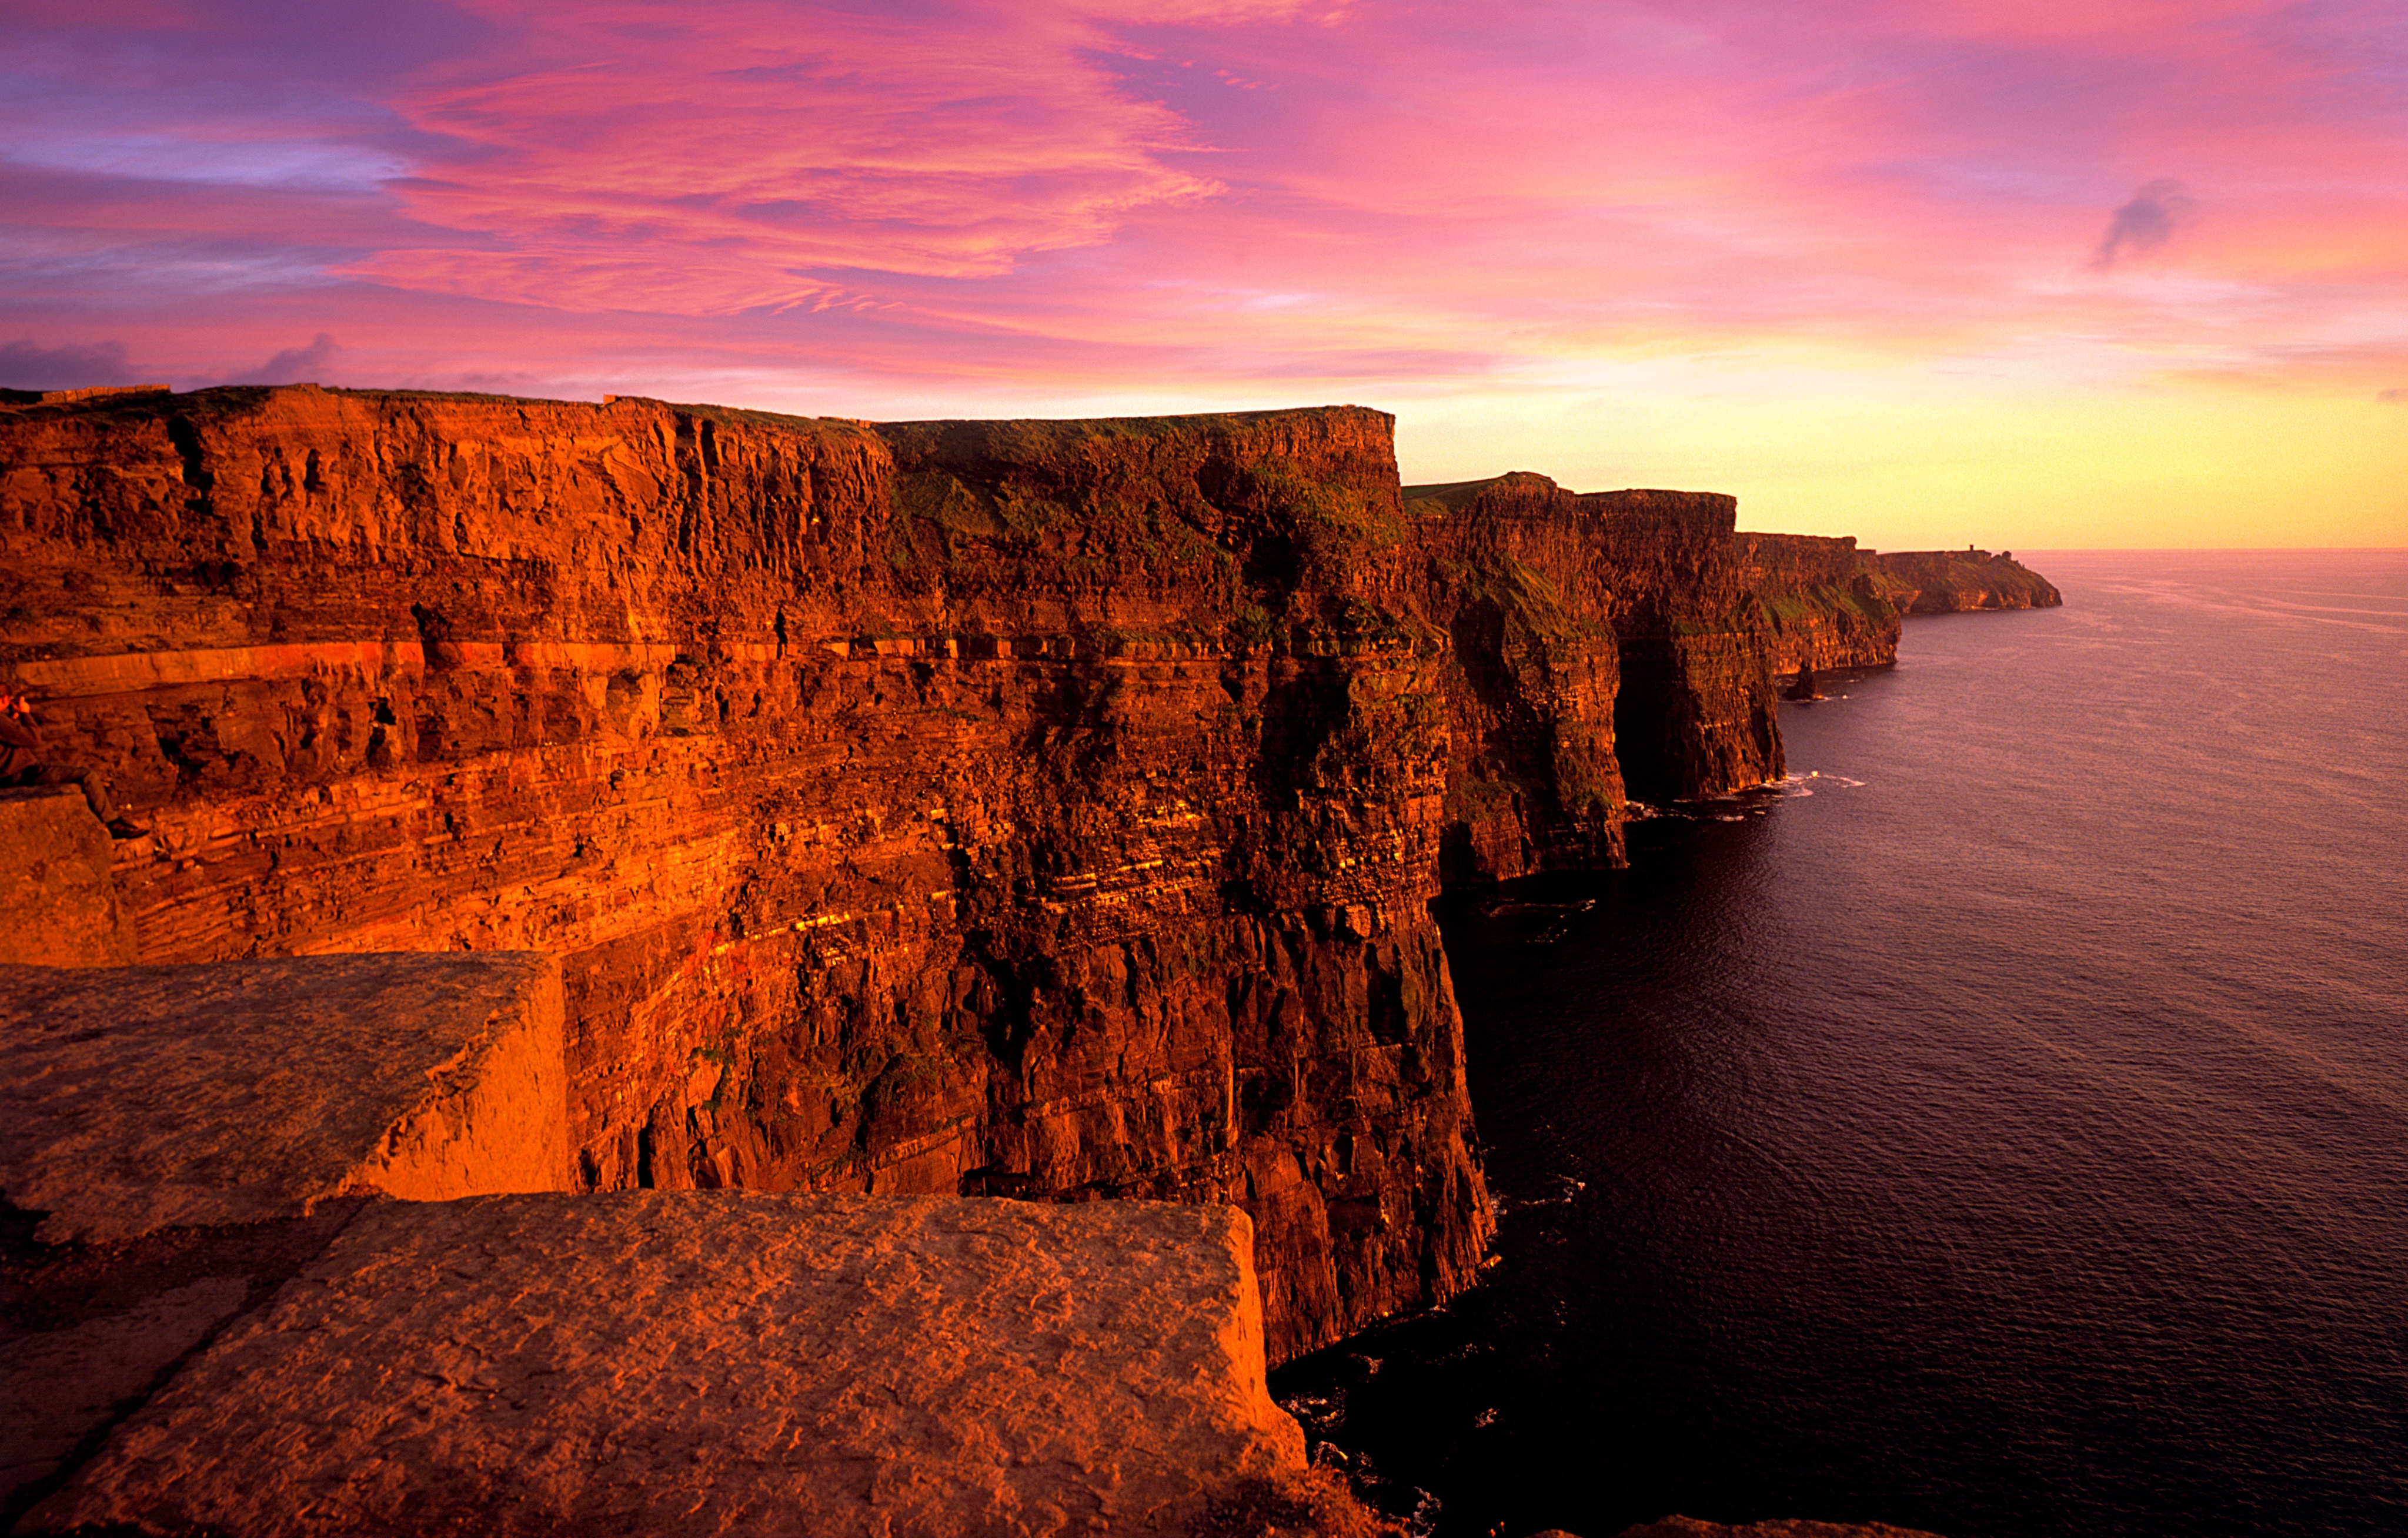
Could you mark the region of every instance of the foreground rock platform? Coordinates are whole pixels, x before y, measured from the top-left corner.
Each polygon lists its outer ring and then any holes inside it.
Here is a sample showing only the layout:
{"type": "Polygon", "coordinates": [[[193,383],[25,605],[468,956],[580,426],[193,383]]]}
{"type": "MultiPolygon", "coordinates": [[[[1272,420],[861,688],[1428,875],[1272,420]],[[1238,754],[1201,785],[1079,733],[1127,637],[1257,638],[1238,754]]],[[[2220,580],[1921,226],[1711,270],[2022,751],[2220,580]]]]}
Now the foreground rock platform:
{"type": "Polygon", "coordinates": [[[415,1200],[566,1189],[569,1176],[559,966],[540,954],[490,953],[313,957],[197,966],[75,968],[0,966],[0,1196],[20,1212],[47,1214],[35,1236],[42,1242],[128,1240],[171,1227],[207,1227],[306,1216],[322,1201],[347,1192],[376,1192],[415,1200]]]}
{"type": "Polygon", "coordinates": [[[18,1531],[291,1533],[943,1534],[1180,1531],[1228,1490],[1304,1467],[1301,1431],[1268,1399],[1250,1223],[1230,1208],[1119,1202],[1068,1207],[991,1199],[640,1191],[366,1205],[299,1275],[195,1357],[18,1531]]]}

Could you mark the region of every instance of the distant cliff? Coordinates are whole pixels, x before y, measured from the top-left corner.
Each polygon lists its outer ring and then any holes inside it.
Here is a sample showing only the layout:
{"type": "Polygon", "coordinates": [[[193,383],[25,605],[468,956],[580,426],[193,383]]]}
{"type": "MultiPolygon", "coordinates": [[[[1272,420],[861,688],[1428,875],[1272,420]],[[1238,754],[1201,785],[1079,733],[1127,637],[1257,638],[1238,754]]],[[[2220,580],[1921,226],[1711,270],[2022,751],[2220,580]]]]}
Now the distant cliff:
{"type": "Polygon", "coordinates": [[[1893,589],[1852,539],[1742,533],[1736,541],[1747,585],[1757,605],[1770,666],[1776,674],[1792,674],[1802,668],[1885,666],[1895,662],[1903,610],[1893,589]]]}
{"type": "Polygon", "coordinates": [[[1732,540],[1736,501],[1719,494],[1647,491],[1573,494],[1539,474],[1516,473],[1486,480],[1404,489],[1425,589],[1417,599],[1451,636],[1455,664],[1446,675],[1452,754],[1446,795],[1448,876],[1510,877],[1534,871],[1621,863],[1625,792],[1650,801],[1703,797],[1779,778],[1782,762],[1770,669],[1732,540]]]}
{"type": "Polygon", "coordinates": [[[295,387],[129,394],[0,406],[0,674],[36,692],[56,754],[105,767],[150,836],[117,846],[114,884],[150,962],[380,949],[539,948],[562,961],[574,1179],[585,1189],[735,1187],[1231,1202],[1251,1213],[1275,1360],[1468,1286],[1492,1227],[1463,1084],[1461,1022],[1428,902],[1440,882],[1620,862],[1626,802],[1725,792],[1782,772],[1771,688],[1777,640],[1727,497],[1658,491],[1575,495],[1535,475],[1401,491],[1385,414],[1352,407],[1134,420],[871,424],[627,399],[594,405],[295,387]]]}
{"type": "Polygon", "coordinates": [[[1964,551],[1890,552],[1866,555],[1869,567],[1892,586],[1893,599],[1903,612],[1919,615],[1984,610],[2060,606],[2063,598],[2051,583],[2014,561],[2010,553],[1993,553],[1970,548],[1964,551]]]}
{"type": "Polygon", "coordinates": [[[1778,675],[1809,668],[1886,666],[1896,662],[1902,617],[1962,611],[2056,606],[2063,602],[2057,589],[2008,555],[1977,550],[1881,553],[1858,550],[1855,539],[1748,533],[1736,535],[1736,558],[1757,609],[1770,667],[1778,675]]]}

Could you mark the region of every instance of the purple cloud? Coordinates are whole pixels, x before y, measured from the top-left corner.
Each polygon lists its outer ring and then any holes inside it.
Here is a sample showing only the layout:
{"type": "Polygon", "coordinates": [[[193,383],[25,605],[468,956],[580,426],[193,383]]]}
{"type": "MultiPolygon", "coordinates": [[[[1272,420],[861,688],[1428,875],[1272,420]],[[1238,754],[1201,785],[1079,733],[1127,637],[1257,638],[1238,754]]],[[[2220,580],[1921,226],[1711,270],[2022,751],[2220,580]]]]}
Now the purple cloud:
{"type": "Polygon", "coordinates": [[[27,338],[0,345],[0,387],[35,391],[136,383],[125,346],[116,341],[45,349],[27,338]]]}
{"type": "Polygon", "coordinates": [[[272,385],[296,383],[320,383],[342,349],[330,335],[321,332],[305,347],[279,351],[257,369],[229,382],[272,385]]]}
{"type": "Polygon", "coordinates": [[[2171,178],[2156,178],[2144,184],[2114,213],[2089,263],[2093,270],[2107,271],[2127,256],[2150,253],[2163,248],[2196,208],[2196,201],[2186,194],[2183,182],[2171,178]]]}

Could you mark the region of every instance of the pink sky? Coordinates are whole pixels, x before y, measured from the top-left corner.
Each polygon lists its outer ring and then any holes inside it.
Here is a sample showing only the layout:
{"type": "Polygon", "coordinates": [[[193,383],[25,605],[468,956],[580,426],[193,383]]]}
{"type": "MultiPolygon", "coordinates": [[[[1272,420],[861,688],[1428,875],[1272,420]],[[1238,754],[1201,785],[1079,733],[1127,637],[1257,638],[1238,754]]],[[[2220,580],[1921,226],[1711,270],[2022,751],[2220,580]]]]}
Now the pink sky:
{"type": "Polygon", "coordinates": [[[627,392],[844,416],[1062,415],[1355,401],[1395,410],[1409,480],[1536,468],[1584,488],[1643,482],[1738,491],[1748,525],[1859,533],[1873,544],[2408,544],[2408,9],[2394,0],[2063,0],[1959,7],[1901,0],[1451,5],[1103,0],[877,5],[160,0],[35,0],[0,20],[0,385],[312,380],[581,396],[627,392]]]}

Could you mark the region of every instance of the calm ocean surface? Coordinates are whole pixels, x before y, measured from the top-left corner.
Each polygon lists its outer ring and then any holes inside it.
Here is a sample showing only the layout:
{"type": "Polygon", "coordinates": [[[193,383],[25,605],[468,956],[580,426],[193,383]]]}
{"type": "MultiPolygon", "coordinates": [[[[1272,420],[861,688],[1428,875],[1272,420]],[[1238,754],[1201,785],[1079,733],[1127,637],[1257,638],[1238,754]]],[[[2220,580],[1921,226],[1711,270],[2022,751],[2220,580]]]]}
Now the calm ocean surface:
{"type": "Polygon", "coordinates": [[[1596,1538],[1674,1511],[1728,1521],[1781,1517],[1885,1521],[1960,1537],[2408,1533],[2408,552],[2028,552],[2066,594],[2064,609],[1909,620],[1896,670],[1823,682],[1829,701],[1784,708],[1788,791],[1633,826],[1631,870],[1522,887],[1443,910],[1489,1176],[1506,1209],[1491,1278],[1456,1304],[1282,1371],[1273,1388],[1396,1483],[1438,1495],[1443,1533],[1564,1528],[1596,1538]]]}

